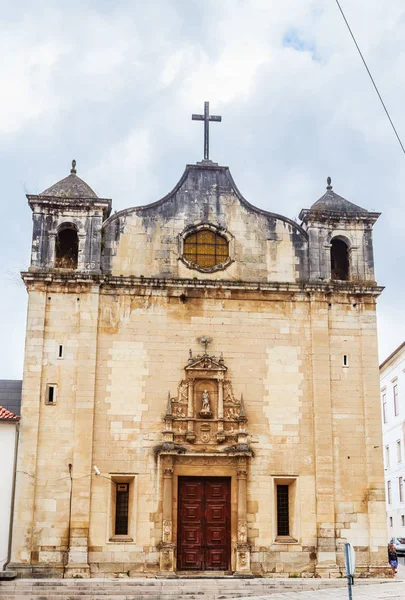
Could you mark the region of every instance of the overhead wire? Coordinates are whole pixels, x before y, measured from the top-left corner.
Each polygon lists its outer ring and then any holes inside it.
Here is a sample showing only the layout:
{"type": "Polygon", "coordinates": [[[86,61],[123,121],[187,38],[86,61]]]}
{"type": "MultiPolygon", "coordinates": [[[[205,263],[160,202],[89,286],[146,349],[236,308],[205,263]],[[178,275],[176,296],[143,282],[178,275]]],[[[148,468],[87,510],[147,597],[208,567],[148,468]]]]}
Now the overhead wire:
{"type": "Polygon", "coordinates": [[[393,130],[404,154],[405,154],[405,148],[403,144],[396,128],[380,93],[373,77],[358,44],[350,26],[341,6],[339,0],[335,0],[338,7],[346,24],[351,36],[360,56],[369,76],[386,114],[393,130]]]}

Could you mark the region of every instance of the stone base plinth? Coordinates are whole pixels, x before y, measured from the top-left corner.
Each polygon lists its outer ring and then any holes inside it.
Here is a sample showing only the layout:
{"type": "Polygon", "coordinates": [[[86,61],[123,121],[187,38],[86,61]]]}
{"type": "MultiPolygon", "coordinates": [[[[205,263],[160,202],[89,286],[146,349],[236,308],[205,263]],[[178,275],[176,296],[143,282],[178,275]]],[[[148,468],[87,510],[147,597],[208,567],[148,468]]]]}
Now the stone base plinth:
{"type": "Polygon", "coordinates": [[[73,578],[77,577],[88,578],[90,577],[90,565],[83,563],[84,564],[76,563],[68,563],[65,569],[65,573],[64,578],[73,578]]]}
{"type": "Polygon", "coordinates": [[[17,573],[17,578],[34,579],[54,579],[63,578],[64,568],[62,564],[32,564],[10,563],[6,569],[17,573]]]}
{"type": "Polygon", "coordinates": [[[170,543],[162,543],[160,550],[160,573],[163,575],[169,575],[174,573],[175,569],[174,544],[170,543]]]}
{"type": "Polygon", "coordinates": [[[250,554],[250,546],[247,544],[238,544],[236,551],[236,568],[235,575],[238,576],[251,575],[250,554]]]}

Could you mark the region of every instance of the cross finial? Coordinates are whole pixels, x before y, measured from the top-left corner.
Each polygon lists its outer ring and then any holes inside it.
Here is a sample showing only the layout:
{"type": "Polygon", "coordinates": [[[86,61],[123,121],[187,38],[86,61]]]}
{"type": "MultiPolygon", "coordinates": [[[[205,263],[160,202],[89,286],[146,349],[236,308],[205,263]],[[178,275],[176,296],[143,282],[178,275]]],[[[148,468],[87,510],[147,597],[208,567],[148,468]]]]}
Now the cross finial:
{"type": "Polygon", "coordinates": [[[197,120],[204,121],[204,160],[209,160],[209,121],[213,121],[222,122],[222,116],[209,115],[209,102],[205,100],[204,107],[204,115],[192,114],[192,120],[197,120]]]}
{"type": "Polygon", "coordinates": [[[71,174],[76,174],[77,170],[76,172],[76,161],[74,158],[72,161],[72,167],[70,171],[71,174]]]}
{"type": "Polygon", "coordinates": [[[198,338],[198,340],[197,341],[204,346],[204,353],[207,354],[207,349],[208,345],[212,342],[212,338],[205,336],[198,338]]]}
{"type": "Polygon", "coordinates": [[[332,190],[331,179],[331,177],[328,177],[327,180],[327,188],[325,188],[329,191],[332,190]]]}

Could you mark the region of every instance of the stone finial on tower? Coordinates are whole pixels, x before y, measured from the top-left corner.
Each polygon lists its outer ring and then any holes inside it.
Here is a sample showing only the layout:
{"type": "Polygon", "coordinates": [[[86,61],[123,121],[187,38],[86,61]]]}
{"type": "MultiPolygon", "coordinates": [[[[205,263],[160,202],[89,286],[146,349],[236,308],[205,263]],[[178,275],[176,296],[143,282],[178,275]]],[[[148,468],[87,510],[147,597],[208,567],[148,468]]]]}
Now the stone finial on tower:
{"type": "Polygon", "coordinates": [[[75,174],[77,173],[76,168],[76,161],[74,158],[72,161],[72,167],[70,171],[71,174],[75,174]]]}
{"type": "Polygon", "coordinates": [[[327,185],[326,189],[329,191],[332,190],[332,186],[331,183],[332,181],[330,176],[328,177],[327,178],[327,185]]]}

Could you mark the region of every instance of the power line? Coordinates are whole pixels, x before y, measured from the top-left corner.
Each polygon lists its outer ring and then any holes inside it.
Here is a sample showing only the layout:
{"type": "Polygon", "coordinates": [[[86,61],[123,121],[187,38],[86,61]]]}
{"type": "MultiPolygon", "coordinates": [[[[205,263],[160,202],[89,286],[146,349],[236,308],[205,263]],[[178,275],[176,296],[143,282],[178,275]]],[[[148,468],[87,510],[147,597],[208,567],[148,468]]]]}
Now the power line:
{"type": "Polygon", "coordinates": [[[371,73],[366,62],[357,42],[339,2],[339,0],[335,0],[346,24],[352,38],[361,58],[377,94],[383,107],[402,150],[405,155],[405,148],[403,144],[392,120],[389,113],[387,108],[379,91],[371,73]]]}

